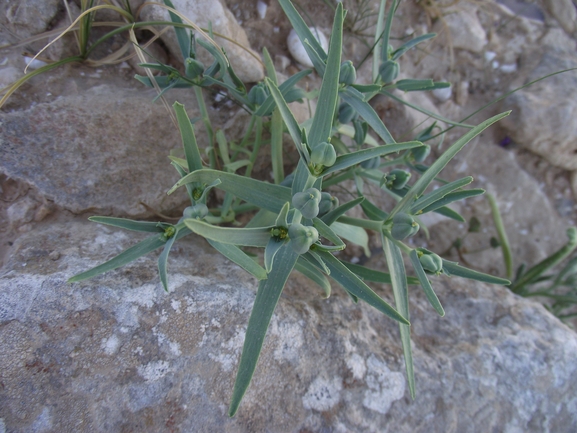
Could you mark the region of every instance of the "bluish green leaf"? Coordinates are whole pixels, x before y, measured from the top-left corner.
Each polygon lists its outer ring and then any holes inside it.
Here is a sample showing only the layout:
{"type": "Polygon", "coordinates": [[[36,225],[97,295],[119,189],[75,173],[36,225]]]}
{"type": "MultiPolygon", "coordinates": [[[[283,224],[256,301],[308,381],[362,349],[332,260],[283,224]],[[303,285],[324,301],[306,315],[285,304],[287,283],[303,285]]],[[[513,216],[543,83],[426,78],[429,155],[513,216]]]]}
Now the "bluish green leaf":
{"type": "MultiPolygon", "coordinates": [[[[390,274],[383,272],[367,268],[364,266],[347,262],[342,261],[343,265],[345,266],[354,273],[360,278],[367,281],[387,284],[391,284],[391,279],[390,274]]],[[[420,284],[419,280],[414,277],[407,277],[407,282],[411,285],[415,285],[420,284]]]]}
{"type": "Polygon", "coordinates": [[[277,254],[274,266],[267,279],[260,281],[247,329],[241,357],[229,409],[229,416],[235,416],[242,399],[251,382],[260,354],[266,333],[273,313],[289,275],[295,266],[298,256],[289,245],[285,245],[277,254]]]}
{"type": "Polygon", "coordinates": [[[169,190],[169,194],[179,187],[189,183],[197,182],[207,184],[213,182],[217,179],[221,179],[221,183],[218,188],[230,193],[243,200],[264,209],[270,210],[271,212],[278,213],[286,202],[290,202],[292,197],[291,191],[289,188],[264,182],[238,175],[210,169],[203,169],[192,172],[180,180],[169,190]]]}
{"type": "Polygon", "coordinates": [[[422,213],[425,213],[437,210],[438,209],[453,202],[480,195],[484,194],[485,190],[481,189],[472,189],[468,190],[460,191],[450,193],[446,195],[441,199],[434,203],[422,209],[422,213]]]}
{"type": "Polygon", "coordinates": [[[469,131],[459,139],[442,154],[423,174],[413,185],[405,196],[397,204],[389,214],[389,218],[392,218],[396,213],[408,211],[414,200],[422,195],[428,186],[443,169],[454,156],[471,140],[494,123],[509,115],[510,111],[495,116],[483,122],[469,131]]]}
{"type": "Polygon", "coordinates": [[[267,278],[267,271],[245,253],[241,249],[234,245],[221,243],[213,240],[207,239],[208,243],[214,248],[230,260],[248,272],[259,280],[263,280],[267,278]]]}
{"type": "Polygon", "coordinates": [[[202,168],[202,161],[191,122],[182,104],[175,102],[173,105],[181,135],[182,140],[188,166],[190,171],[198,170],[202,168]]]}
{"type": "Polygon", "coordinates": [[[412,79],[404,79],[396,81],[395,85],[396,88],[402,91],[408,92],[413,91],[425,91],[437,89],[450,87],[450,83],[444,82],[435,82],[431,79],[418,80],[412,79]]]}
{"type": "Polygon", "coordinates": [[[283,121],[282,116],[278,108],[275,108],[272,115],[271,122],[271,157],[273,176],[275,184],[280,184],[284,179],[283,154],[283,121]]]}
{"type": "MultiPolygon", "coordinates": [[[[310,69],[305,69],[307,70],[300,71],[289,78],[279,86],[277,86],[280,93],[283,97],[286,101],[285,95],[292,90],[296,83],[309,74],[313,71],[310,69]]],[[[256,116],[263,116],[270,112],[274,106],[275,100],[271,93],[265,100],[255,113],[256,116]]],[[[272,82],[277,85],[274,81],[272,82]]]]}
{"type": "MultiPolygon", "coordinates": [[[[382,240],[388,268],[391,276],[393,292],[397,309],[402,316],[409,320],[410,318],[409,312],[408,293],[407,279],[402,254],[398,246],[390,239],[383,235],[382,240]]],[[[410,333],[410,326],[400,323],[399,325],[408,381],[411,398],[415,399],[415,387],[414,370],[411,346],[410,333]]]]}
{"type": "Polygon", "coordinates": [[[163,252],[160,255],[158,259],[158,266],[159,276],[162,284],[164,288],[164,290],[168,292],[168,279],[167,275],[168,257],[171,249],[176,239],[176,236],[173,236],[167,240],[164,246],[163,252]]]}
{"type": "MultiPolygon", "coordinates": [[[[175,26],[174,29],[176,33],[177,40],[180,48],[183,60],[189,57],[190,53],[190,39],[187,30],[184,28],[175,26]]],[[[182,20],[175,14],[170,11],[168,12],[172,22],[182,24],[182,20]]],[[[170,0],[164,0],[164,2],[169,8],[176,9],[173,4],[170,0]]]]}
{"type": "Polygon", "coordinates": [[[329,252],[318,252],[319,255],[327,265],[331,272],[330,276],[350,293],[374,307],[382,313],[399,322],[409,325],[409,321],[407,320],[392,307],[382,299],[369,287],[329,252]]]}
{"type": "MultiPolygon", "coordinates": [[[[323,237],[342,249],[346,246],[345,245],[338,235],[334,232],[332,228],[326,224],[325,224],[323,220],[318,218],[313,218],[313,225],[318,231],[319,235],[323,237]]],[[[333,223],[333,225],[337,223],[333,223]]]]}
{"type": "Polygon", "coordinates": [[[364,201],[366,199],[363,197],[358,197],[358,198],[343,204],[334,209],[320,218],[325,224],[329,226],[333,224],[337,219],[349,210],[353,208],[364,201]]]}
{"type": "Polygon", "coordinates": [[[301,256],[297,261],[295,268],[295,270],[299,272],[308,278],[316,284],[323,289],[325,299],[330,297],[331,291],[331,287],[329,282],[327,278],[318,271],[318,269],[301,256]]]}
{"type": "Polygon", "coordinates": [[[371,253],[368,245],[369,239],[367,232],[362,228],[349,225],[338,222],[334,222],[331,226],[331,228],[339,237],[362,247],[364,252],[365,256],[370,257],[371,253]]]}
{"type": "Polygon", "coordinates": [[[90,221],[121,228],[133,231],[157,233],[163,233],[166,227],[171,225],[170,224],[157,222],[137,221],[128,219],[102,216],[93,216],[88,218],[90,221]]]}
{"type": "Polygon", "coordinates": [[[424,270],[421,264],[416,250],[413,249],[409,254],[411,262],[419,280],[420,284],[423,289],[428,300],[431,305],[442,318],[445,314],[444,310],[428,279],[427,275],[424,270]]]}
{"type": "Polygon", "coordinates": [[[421,210],[430,205],[441,199],[449,193],[469,184],[473,181],[473,177],[467,176],[442,186],[424,195],[414,202],[410,209],[410,214],[417,214],[421,210]]]}
{"type": "Polygon", "coordinates": [[[368,160],[378,156],[386,155],[422,146],[422,142],[413,141],[409,142],[387,145],[362,150],[343,155],[338,156],[335,163],[330,167],[325,168],[322,173],[323,176],[339,171],[368,160]]]}
{"type": "Polygon", "coordinates": [[[286,240],[278,240],[273,237],[270,237],[268,242],[265,248],[264,257],[265,270],[269,272],[271,271],[274,263],[274,259],[276,255],[282,246],[286,244],[286,240]]]}
{"type": "Polygon", "coordinates": [[[329,51],[327,59],[327,66],[323,78],[319,95],[317,106],[308,138],[308,143],[312,150],[321,142],[326,142],[330,139],[335,110],[337,105],[339,84],[339,77],[342,48],[343,14],[343,8],[341,3],[337,4],[329,46],[329,51]]]}
{"type": "Polygon", "coordinates": [[[366,200],[361,203],[361,207],[366,216],[370,219],[376,221],[384,221],[388,219],[388,214],[384,211],[383,211],[368,200],[366,200]]]}
{"type": "Polygon", "coordinates": [[[508,280],[490,275],[463,267],[454,262],[443,260],[443,270],[447,275],[452,276],[456,276],[488,283],[502,285],[507,285],[511,282],[508,280]]]}
{"type": "Polygon", "coordinates": [[[271,227],[255,228],[234,228],[214,226],[205,222],[190,218],[183,221],[186,226],[192,231],[207,239],[210,239],[222,243],[240,246],[266,247],[271,237],[271,227]]]}
{"type": "Polygon", "coordinates": [[[340,92],[339,94],[343,100],[353,107],[359,114],[381,138],[386,144],[394,144],[395,141],[375,110],[364,100],[364,97],[361,93],[348,86],[345,90],[340,92]]]}
{"type": "Polygon", "coordinates": [[[400,57],[406,52],[410,49],[422,42],[435,37],[437,35],[434,33],[429,33],[416,37],[404,44],[393,52],[391,58],[392,60],[396,60],[400,57]]]}

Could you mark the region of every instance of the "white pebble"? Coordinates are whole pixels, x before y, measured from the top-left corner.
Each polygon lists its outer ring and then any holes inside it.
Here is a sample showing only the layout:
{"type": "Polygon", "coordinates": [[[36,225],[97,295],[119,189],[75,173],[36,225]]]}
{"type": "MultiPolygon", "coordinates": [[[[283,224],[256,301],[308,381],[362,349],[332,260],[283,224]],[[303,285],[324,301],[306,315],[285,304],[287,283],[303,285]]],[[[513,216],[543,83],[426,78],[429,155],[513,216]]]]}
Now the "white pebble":
{"type": "Polygon", "coordinates": [[[517,66],[514,62],[513,64],[504,64],[499,68],[501,72],[506,73],[513,73],[517,71],[517,66]]]}
{"type": "Polygon", "coordinates": [[[257,9],[260,19],[265,19],[267,10],[267,4],[262,1],[259,0],[257,3],[257,9]]]}
{"type": "MultiPolygon", "coordinates": [[[[313,64],[308,55],[304,47],[293,28],[290,33],[287,39],[287,43],[289,51],[294,59],[299,63],[305,66],[309,67],[313,67],[313,64]]],[[[320,30],[310,27],[309,29],[318,41],[323,49],[327,52],[328,46],[328,42],[324,34],[320,30]]]]}
{"type": "Polygon", "coordinates": [[[450,87],[434,89],[432,92],[433,96],[440,102],[444,102],[448,100],[452,97],[452,86],[448,86],[450,87]]]}
{"type": "Polygon", "coordinates": [[[496,53],[491,51],[488,51],[484,54],[486,62],[490,62],[495,59],[497,55],[496,53]]]}
{"type": "Polygon", "coordinates": [[[31,57],[25,56],[24,58],[27,64],[27,68],[30,69],[34,70],[44,66],[48,64],[47,63],[37,59],[35,59],[31,57]]]}
{"type": "Polygon", "coordinates": [[[492,67],[493,69],[497,69],[500,65],[501,64],[497,61],[495,59],[492,63],[492,67]]]}

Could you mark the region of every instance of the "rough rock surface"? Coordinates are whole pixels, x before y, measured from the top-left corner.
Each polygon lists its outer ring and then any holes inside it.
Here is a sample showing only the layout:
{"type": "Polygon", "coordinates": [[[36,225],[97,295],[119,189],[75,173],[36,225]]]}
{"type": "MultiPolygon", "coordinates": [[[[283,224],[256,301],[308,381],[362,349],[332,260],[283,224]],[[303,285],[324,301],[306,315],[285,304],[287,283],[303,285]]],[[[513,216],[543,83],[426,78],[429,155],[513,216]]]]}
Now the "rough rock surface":
{"type": "Polygon", "coordinates": [[[228,418],[226,412],[256,283],[241,270],[213,253],[203,241],[182,242],[173,252],[169,264],[171,271],[171,294],[163,292],[156,276],[156,256],[145,257],[122,269],[83,283],[67,284],[66,279],[133,243],[135,236],[86,222],[47,226],[19,238],[4,269],[0,287],[0,337],[4,347],[0,355],[0,414],[7,431],[65,431],[88,432],[144,431],[250,432],[267,431],[467,432],[496,431],[568,432],[577,429],[577,366],[577,336],[537,304],[517,298],[505,289],[457,279],[441,279],[435,283],[447,313],[443,319],[437,316],[418,289],[411,294],[414,354],[418,397],[413,403],[408,394],[396,324],[365,305],[356,305],[339,293],[325,301],[316,297],[315,287],[309,287],[299,279],[289,284],[273,318],[254,380],[235,419],[228,418]]]}
{"type": "MultiPolygon", "coordinates": [[[[264,70],[262,64],[253,56],[260,57],[250,49],[250,44],[244,30],[239,25],[228,8],[218,0],[191,1],[181,0],[172,0],[175,8],[197,25],[207,29],[210,21],[214,32],[222,35],[228,39],[216,38],[217,43],[223,46],[235,71],[241,80],[245,82],[256,82],[264,78],[264,70]]],[[[144,7],[142,15],[145,20],[169,20],[167,11],[158,7],[144,7]]],[[[181,58],[180,50],[174,32],[170,31],[164,34],[162,38],[176,58],[181,58]]],[[[199,58],[208,67],[214,60],[205,50],[199,49],[199,58]]]]}
{"type": "MultiPolygon", "coordinates": [[[[550,77],[528,88],[517,92],[507,98],[503,105],[503,109],[513,109],[512,115],[502,121],[502,126],[506,128],[509,134],[514,141],[546,159],[552,164],[568,170],[577,170],[577,144],[574,139],[577,134],[577,126],[573,120],[577,115],[577,105],[574,98],[566,96],[577,87],[577,77],[573,71],[550,77]]],[[[531,73],[526,81],[528,82],[552,73],[571,68],[577,67],[577,57],[574,53],[565,51],[558,51],[551,47],[545,47],[539,64],[531,73]]]]}
{"type": "Polygon", "coordinates": [[[454,10],[448,11],[441,22],[446,25],[451,35],[451,42],[453,47],[470,51],[476,53],[480,53],[487,43],[487,35],[477,16],[477,9],[468,3],[459,2],[454,10]]]}
{"type": "Polygon", "coordinates": [[[138,215],[150,215],[149,211],[142,207],[140,200],[158,211],[169,210],[184,203],[187,198],[181,194],[167,196],[166,192],[179,178],[177,173],[166,169],[169,151],[181,145],[180,136],[176,127],[171,123],[164,107],[160,103],[152,104],[154,93],[149,91],[122,89],[102,84],[86,91],[77,96],[64,97],[48,104],[37,104],[30,109],[2,115],[0,152],[2,161],[1,172],[8,177],[22,181],[38,189],[40,193],[60,207],[78,214],[89,209],[105,214],[138,215]]]}
{"type": "Polygon", "coordinates": [[[21,37],[28,37],[43,32],[51,21],[56,15],[61,4],[61,0],[25,0],[21,1],[3,1],[0,5],[0,24],[13,33],[21,37]]]}

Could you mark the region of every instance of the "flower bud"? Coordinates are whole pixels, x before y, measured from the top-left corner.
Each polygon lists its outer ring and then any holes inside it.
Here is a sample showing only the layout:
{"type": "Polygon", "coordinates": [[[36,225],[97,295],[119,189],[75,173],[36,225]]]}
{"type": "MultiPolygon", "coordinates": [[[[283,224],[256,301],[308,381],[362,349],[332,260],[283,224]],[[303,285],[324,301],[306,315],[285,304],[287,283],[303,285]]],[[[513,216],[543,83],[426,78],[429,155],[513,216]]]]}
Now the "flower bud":
{"type": "Polygon", "coordinates": [[[339,79],[339,83],[347,85],[355,84],[354,83],[356,80],[356,71],[354,67],[352,62],[350,60],[342,63],[340,69],[339,79]]]}
{"type": "Polygon", "coordinates": [[[183,212],[183,218],[185,219],[192,218],[197,219],[201,219],[205,217],[208,213],[208,209],[206,205],[201,203],[196,204],[196,205],[185,208],[183,212]]]}
{"type": "Polygon", "coordinates": [[[396,169],[385,175],[384,182],[387,188],[390,189],[401,190],[407,183],[411,176],[411,173],[407,171],[399,169],[396,169]]]}
{"type": "Polygon", "coordinates": [[[416,162],[423,162],[427,157],[430,154],[431,150],[430,145],[426,144],[421,147],[419,147],[411,149],[411,155],[416,162]]]}
{"type": "Polygon", "coordinates": [[[205,67],[203,63],[195,59],[189,57],[185,61],[185,71],[186,77],[190,79],[194,79],[201,75],[205,71],[205,67]]]}
{"type": "Polygon", "coordinates": [[[321,216],[329,212],[338,206],[338,200],[337,198],[332,196],[328,193],[326,192],[322,192],[321,195],[321,199],[319,205],[319,216],[321,216]]]}
{"type": "Polygon", "coordinates": [[[292,205],[301,212],[302,216],[305,218],[311,219],[317,216],[319,212],[319,205],[321,198],[321,193],[318,189],[314,188],[310,188],[305,191],[295,194],[292,199],[292,205]]]}
{"type": "Polygon", "coordinates": [[[435,274],[439,274],[443,268],[443,262],[440,256],[434,253],[424,253],[418,258],[424,270],[428,271],[435,274]]]}
{"type": "Polygon", "coordinates": [[[419,229],[419,224],[414,220],[412,216],[405,213],[397,213],[393,218],[393,225],[391,230],[391,234],[394,239],[398,240],[402,240],[406,238],[415,234],[419,229]]]}
{"type": "Polygon", "coordinates": [[[289,237],[291,242],[290,243],[294,251],[299,254],[303,254],[307,252],[312,244],[316,242],[319,236],[317,231],[314,227],[310,226],[305,226],[301,224],[295,223],[290,226],[288,231],[289,237]]]}
{"type": "Polygon", "coordinates": [[[363,161],[360,164],[361,167],[367,169],[373,169],[378,168],[381,162],[381,160],[379,156],[363,161]]]}
{"type": "Polygon", "coordinates": [[[358,119],[354,119],[356,120],[353,120],[354,132],[354,136],[353,138],[356,144],[361,145],[364,143],[368,130],[368,123],[364,121],[358,119]]]}
{"type": "Polygon", "coordinates": [[[396,61],[388,60],[380,64],[379,73],[381,78],[384,83],[390,83],[394,81],[398,77],[399,73],[399,65],[396,61]]]}
{"type": "Polygon", "coordinates": [[[327,167],[332,166],[335,162],[337,157],[336,152],[333,145],[326,142],[322,142],[315,146],[310,155],[311,161],[314,165],[321,165],[327,167]]]}
{"type": "Polygon", "coordinates": [[[348,123],[353,120],[356,116],[356,110],[348,104],[347,103],[343,103],[339,105],[338,115],[338,119],[340,123],[344,124],[348,123]]]}
{"type": "Polygon", "coordinates": [[[262,105],[266,99],[268,95],[266,87],[261,82],[255,86],[250,90],[248,94],[248,98],[249,102],[258,106],[262,105]]]}

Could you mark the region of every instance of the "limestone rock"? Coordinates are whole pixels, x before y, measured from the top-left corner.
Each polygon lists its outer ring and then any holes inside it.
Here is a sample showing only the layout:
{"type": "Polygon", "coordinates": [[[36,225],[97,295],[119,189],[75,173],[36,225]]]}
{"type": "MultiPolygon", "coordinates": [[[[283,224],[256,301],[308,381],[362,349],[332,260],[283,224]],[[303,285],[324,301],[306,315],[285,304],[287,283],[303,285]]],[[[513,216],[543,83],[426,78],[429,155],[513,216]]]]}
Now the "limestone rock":
{"type": "Polygon", "coordinates": [[[9,2],[7,1],[1,3],[0,8],[0,25],[4,26],[16,35],[25,38],[45,31],[51,21],[56,15],[61,2],[60,0],[28,0],[24,1],[9,2]]]}
{"type": "Polygon", "coordinates": [[[486,33],[477,16],[477,9],[460,1],[455,9],[448,13],[443,17],[443,21],[449,29],[452,46],[455,48],[462,49],[476,53],[480,53],[488,42],[486,33]]]}
{"type": "Polygon", "coordinates": [[[561,27],[570,35],[574,35],[577,30],[577,10],[572,0],[544,0],[544,3],[549,12],[558,22],[561,27]]]}
{"type": "MultiPolygon", "coordinates": [[[[219,45],[223,46],[236,73],[243,82],[256,82],[264,79],[264,71],[262,65],[255,58],[256,53],[250,49],[250,45],[245,32],[239,25],[228,8],[218,0],[207,0],[190,2],[185,0],[173,0],[174,8],[187,17],[193,22],[201,27],[207,28],[210,21],[214,32],[222,35],[235,42],[234,44],[228,40],[216,37],[216,41],[219,45]]],[[[147,6],[142,11],[142,16],[144,20],[161,21],[170,20],[167,11],[158,7],[147,6]]],[[[172,53],[179,59],[181,58],[180,52],[174,31],[170,30],[161,37],[172,53]]],[[[207,67],[213,62],[213,58],[203,49],[198,49],[199,58],[207,67]]]]}
{"type": "Polygon", "coordinates": [[[443,319],[437,316],[418,289],[411,292],[413,342],[418,398],[413,403],[408,395],[397,325],[365,304],[354,305],[341,291],[324,301],[301,278],[290,282],[274,314],[253,382],[235,419],[228,418],[226,412],[257,282],[216,254],[200,239],[177,243],[169,260],[171,294],[163,292],[156,275],[156,254],[151,254],[126,267],[83,283],[67,284],[66,279],[133,244],[137,236],[94,224],[73,221],[20,236],[0,279],[0,337],[3,349],[0,353],[0,416],[7,431],[65,431],[88,432],[141,431],[249,432],[264,431],[472,432],[491,431],[574,431],[577,427],[577,365],[577,336],[536,303],[514,296],[504,288],[456,279],[433,279],[447,313],[443,319]]]}
{"type": "Polygon", "coordinates": [[[105,214],[145,216],[151,213],[140,204],[140,200],[159,212],[168,211],[187,202],[184,194],[169,196],[165,193],[179,178],[176,172],[167,169],[169,151],[182,146],[178,130],[171,122],[167,112],[160,103],[152,104],[154,94],[150,91],[123,89],[102,84],[75,96],[62,97],[50,103],[36,105],[26,110],[2,114],[0,129],[2,137],[0,144],[1,172],[11,178],[27,183],[58,206],[77,214],[89,210],[105,214]]]}
{"type": "MultiPolygon", "coordinates": [[[[569,170],[577,170],[577,144],[575,140],[577,133],[577,124],[573,121],[577,116],[577,106],[576,99],[570,96],[577,86],[577,78],[574,73],[569,72],[548,78],[528,88],[514,93],[505,100],[502,106],[503,110],[513,109],[512,114],[503,120],[502,124],[515,142],[548,160],[553,165],[569,170]]],[[[548,46],[543,49],[544,53],[539,64],[530,74],[526,82],[531,81],[554,72],[577,67],[577,58],[574,53],[563,51],[557,51],[552,47],[548,46]]]]}

